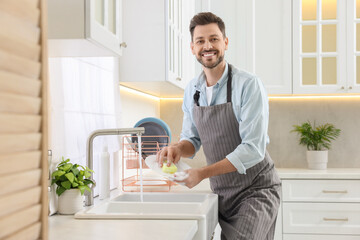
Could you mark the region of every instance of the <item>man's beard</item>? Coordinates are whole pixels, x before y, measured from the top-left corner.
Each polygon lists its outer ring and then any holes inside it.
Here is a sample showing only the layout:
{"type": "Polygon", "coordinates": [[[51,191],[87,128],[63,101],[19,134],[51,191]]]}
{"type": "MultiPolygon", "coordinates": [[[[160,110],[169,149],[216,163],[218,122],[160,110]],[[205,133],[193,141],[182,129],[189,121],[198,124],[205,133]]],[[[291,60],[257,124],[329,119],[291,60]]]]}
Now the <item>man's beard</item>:
{"type": "Polygon", "coordinates": [[[206,68],[212,69],[219,65],[223,60],[224,59],[224,55],[220,56],[219,57],[216,61],[215,63],[211,63],[207,64],[203,61],[202,60],[201,55],[200,57],[196,57],[197,61],[201,64],[206,68]]]}

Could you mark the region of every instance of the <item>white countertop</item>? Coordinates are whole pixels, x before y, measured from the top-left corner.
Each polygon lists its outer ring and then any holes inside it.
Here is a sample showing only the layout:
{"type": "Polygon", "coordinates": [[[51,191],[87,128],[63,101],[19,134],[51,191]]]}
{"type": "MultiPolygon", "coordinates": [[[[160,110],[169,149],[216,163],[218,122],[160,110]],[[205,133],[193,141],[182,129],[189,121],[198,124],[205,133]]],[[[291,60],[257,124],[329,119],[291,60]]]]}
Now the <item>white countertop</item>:
{"type": "Polygon", "coordinates": [[[329,168],[325,170],[314,170],[308,169],[288,168],[278,168],[280,169],[276,169],[281,179],[360,179],[360,168],[329,168]]]}

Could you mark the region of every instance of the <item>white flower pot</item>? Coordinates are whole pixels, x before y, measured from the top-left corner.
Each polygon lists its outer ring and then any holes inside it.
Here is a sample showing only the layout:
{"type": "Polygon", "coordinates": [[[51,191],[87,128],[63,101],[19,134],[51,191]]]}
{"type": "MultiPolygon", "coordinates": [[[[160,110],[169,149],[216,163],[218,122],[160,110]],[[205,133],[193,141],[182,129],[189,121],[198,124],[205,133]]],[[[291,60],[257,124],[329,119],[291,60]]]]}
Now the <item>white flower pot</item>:
{"type": "Polygon", "coordinates": [[[69,189],[64,192],[59,196],[58,203],[58,212],[61,214],[73,214],[83,209],[83,195],[82,197],[79,189],[69,189]]]}
{"type": "Polygon", "coordinates": [[[327,150],[325,151],[307,151],[307,156],[306,154],[308,164],[308,168],[311,169],[319,170],[323,170],[327,169],[328,156],[328,152],[327,150]]]}

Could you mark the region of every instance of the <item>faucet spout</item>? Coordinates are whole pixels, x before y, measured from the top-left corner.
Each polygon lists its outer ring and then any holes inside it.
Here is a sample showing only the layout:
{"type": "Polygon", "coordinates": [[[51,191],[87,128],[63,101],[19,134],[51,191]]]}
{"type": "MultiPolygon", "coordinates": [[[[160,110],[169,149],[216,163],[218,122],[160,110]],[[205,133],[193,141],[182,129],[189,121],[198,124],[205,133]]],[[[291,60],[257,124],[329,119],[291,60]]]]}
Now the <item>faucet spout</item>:
{"type": "MultiPolygon", "coordinates": [[[[138,136],[143,134],[145,132],[145,128],[143,127],[139,127],[137,128],[129,128],[109,129],[101,129],[93,131],[90,135],[87,140],[87,151],[86,156],[87,154],[86,162],[87,160],[87,166],[91,169],[93,169],[93,142],[94,138],[98,136],[113,135],[135,134],[138,136]]],[[[89,206],[93,205],[94,201],[94,193],[92,190],[91,193],[86,195],[85,198],[85,206],[89,206]]],[[[93,176],[91,173],[90,179],[93,180],[93,176]]]]}

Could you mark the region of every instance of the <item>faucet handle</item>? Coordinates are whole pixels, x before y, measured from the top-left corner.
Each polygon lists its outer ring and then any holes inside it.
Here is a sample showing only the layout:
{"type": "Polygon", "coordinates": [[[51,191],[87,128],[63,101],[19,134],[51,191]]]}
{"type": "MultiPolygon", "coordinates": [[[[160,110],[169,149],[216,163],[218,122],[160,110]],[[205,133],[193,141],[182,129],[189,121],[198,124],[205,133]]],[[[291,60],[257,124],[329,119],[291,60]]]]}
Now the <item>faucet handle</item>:
{"type": "Polygon", "coordinates": [[[94,189],[96,185],[96,181],[93,179],[92,178],[93,184],[90,184],[90,189],[94,189]]]}
{"type": "Polygon", "coordinates": [[[92,192],[86,191],[84,192],[84,196],[91,196],[92,193],[94,188],[95,188],[96,184],[96,182],[93,178],[92,181],[95,183],[93,184],[89,184],[89,186],[92,192]]]}

